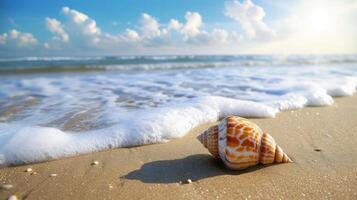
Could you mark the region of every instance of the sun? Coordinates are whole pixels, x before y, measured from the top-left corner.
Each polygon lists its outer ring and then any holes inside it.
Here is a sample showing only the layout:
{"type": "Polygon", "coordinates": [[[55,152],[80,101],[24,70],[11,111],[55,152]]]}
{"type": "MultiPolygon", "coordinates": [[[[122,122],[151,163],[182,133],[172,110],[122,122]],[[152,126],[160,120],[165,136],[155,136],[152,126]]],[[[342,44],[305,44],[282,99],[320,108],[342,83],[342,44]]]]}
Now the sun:
{"type": "Polygon", "coordinates": [[[321,37],[333,34],[336,30],[339,25],[338,20],[337,7],[336,3],[334,3],[318,0],[313,0],[302,3],[300,9],[296,10],[298,15],[300,19],[300,27],[301,25],[303,35],[313,37],[321,37]]]}
{"type": "Polygon", "coordinates": [[[309,11],[307,12],[305,21],[307,26],[310,30],[311,31],[318,33],[322,33],[328,31],[329,29],[329,16],[327,12],[327,9],[315,9],[311,11],[309,11]]]}

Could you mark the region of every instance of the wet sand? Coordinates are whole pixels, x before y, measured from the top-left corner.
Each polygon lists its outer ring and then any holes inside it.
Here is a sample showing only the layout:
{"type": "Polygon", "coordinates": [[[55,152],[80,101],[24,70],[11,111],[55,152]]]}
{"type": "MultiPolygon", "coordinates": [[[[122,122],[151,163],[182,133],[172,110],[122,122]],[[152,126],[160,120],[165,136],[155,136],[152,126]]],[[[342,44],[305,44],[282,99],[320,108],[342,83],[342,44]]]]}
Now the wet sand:
{"type": "Polygon", "coordinates": [[[335,98],[335,104],[329,107],[312,107],[294,111],[281,112],[275,119],[252,119],[264,130],[272,135],[280,146],[285,150],[295,163],[263,166],[259,165],[243,171],[232,171],[227,169],[220,163],[213,160],[206,150],[195,138],[200,132],[209,126],[209,124],[196,128],[184,137],[166,143],[130,148],[117,149],[53,161],[22,166],[8,167],[0,169],[0,184],[10,184],[14,186],[9,189],[0,189],[0,199],[5,199],[14,194],[23,199],[357,199],[357,97],[335,98]],[[26,168],[31,168],[38,174],[25,173],[26,168]],[[90,165],[95,160],[99,161],[99,165],[90,165]],[[187,179],[192,179],[192,184],[186,184],[187,179]],[[54,172],[57,176],[51,177],[54,172]]]}

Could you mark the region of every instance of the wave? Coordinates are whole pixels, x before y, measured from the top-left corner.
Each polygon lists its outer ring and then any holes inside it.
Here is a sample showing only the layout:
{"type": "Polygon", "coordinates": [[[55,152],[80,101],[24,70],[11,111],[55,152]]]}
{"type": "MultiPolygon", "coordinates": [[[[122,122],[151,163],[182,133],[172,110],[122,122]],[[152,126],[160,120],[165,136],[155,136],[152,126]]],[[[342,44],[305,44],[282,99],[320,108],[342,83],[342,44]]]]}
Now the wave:
{"type": "Polygon", "coordinates": [[[80,72],[103,71],[142,71],[159,70],[182,69],[207,68],[229,67],[240,66],[254,66],[258,64],[250,62],[248,63],[222,62],[194,62],[196,63],[189,62],[186,63],[168,63],[146,64],[139,64],[121,65],[117,64],[113,65],[87,65],[65,66],[55,66],[33,67],[0,67],[0,74],[26,73],[45,73],[68,72],[80,72]]]}
{"type": "Polygon", "coordinates": [[[150,60],[163,61],[204,61],[202,60],[211,61],[225,61],[244,60],[255,61],[253,60],[262,61],[275,60],[295,62],[306,61],[309,63],[332,62],[357,62],[357,55],[353,54],[347,54],[325,55],[321,55],[170,55],[142,56],[86,56],[88,57],[80,56],[52,56],[50,57],[46,56],[20,57],[0,58],[0,62],[34,61],[60,61],[101,60],[115,60],[119,61],[124,60],[131,60],[146,61],[150,60]]]}
{"type": "Polygon", "coordinates": [[[226,67],[253,66],[290,66],[313,65],[349,64],[357,62],[357,55],[307,55],[303,56],[293,55],[288,56],[276,55],[237,55],[235,56],[114,56],[92,57],[35,57],[13,58],[4,58],[0,59],[0,73],[30,73],[53,72],[71,72],[94,71],[107,71],[112,70],[117,71],[140,70],[160,70],[188,68],[203,68],[226,67]]]}

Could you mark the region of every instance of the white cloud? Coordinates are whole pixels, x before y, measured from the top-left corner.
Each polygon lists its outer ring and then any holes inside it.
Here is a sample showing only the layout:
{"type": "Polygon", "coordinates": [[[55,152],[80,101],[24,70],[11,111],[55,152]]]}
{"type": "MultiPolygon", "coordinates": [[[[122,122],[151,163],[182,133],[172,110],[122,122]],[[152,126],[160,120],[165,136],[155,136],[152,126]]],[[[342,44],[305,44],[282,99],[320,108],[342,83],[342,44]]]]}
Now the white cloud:
{"type": "Polygon", "coordinates": [[[17,39],[20,34],[20,32],[15,29],[13,29],[9,31],[9,38],[13,39],[17,39]]]}
{"type": "Polygon", "coordinates": [[[129,41],[139,41],[140,39],[140,37],[138,33],[134,30],[130,29],[126,29],[125,33],[123,34],[124,38],[128,40],[129,41]]]}
{"type": "Polygon", "coordinates": [[[43,45],[45,49],[49,49],[50,47],[49,43],[45,42],[47,43],[44,43],[43,45]]]}
{"type": "Polygon", "coordinates": [[[54,33],[60,37],[61,41],[66,42],[70,41],[69,40],[69,36],[65,30],[63,28],[62,24],[58,20],[46,17],[46,26],[49,31],[53,33],[54,33]]]}
{"type": "Polygon", "coordinates": [[[263,8],[259,6],[254,4],[251,0],[245,0],[242,2],[235,0],[233,1],[229,1],[225,3],[225,15],[231,18],[240,23],[244,31],[245,31],[249,38],[265,38],[274,36],[275,32],[265,23],[263,21],[264,15],[265,17],[265,12],[263,8]]]}
{"type": "Polygon", "coordinates": [[[71,9],[67,7],[63,7],[62,9],[62,13],[69,19],[68,28],[70,30],[75,34],[80,37],[85,37],[90,43],[91,44],[96,44],[100,41],[101,29],[97,27],[96,22],[96,21],[92,19],[85,14],[73,9],[71,9]]]}
{"type": "Polygon", "coordinates": [[[181,31],[186,37],[193,37],[200,33],[200,28],[202,24],[202,18],[200,14],[196,12],[187,12],[185,16],[186,22],[181,31]]]}
{"type": "Polygon", "coordinates": [[[160,24],[158,19],[147,13],[142,13],[138,25],[136,29],[128,28],[121,33],[117,34],[102,32],[100,28],[97,26],[96,21],[86,14],[68,7],[63,7],[62,12],[66,19],[62,22],[53,18],[46,18],[46,25],[47,29],[56,35],[55,39],[43,43],[43,48],[60,51],[65,49],[69,49],[78,51],[83,49],[96,51],[97,50],[103,51],[103,50],[112,52],[123,51],[123,49],[136,49],[139,51],[143,51],[147,49],[153,48],[157,49],[174,48],[182,47],[188,45],[207,46],[218,45],[237,42],[234,35],[224,29],[216,28],[211,31],[201,30],[203,23],[201,15],[197,12],[186,12],[185,17],[186,22],[182,23],[176,19],[172,19],[166,23],[160,24]],[[65,40],[67,43],[64,47],[65,40]]]}
{"type": "Polygon", "coordinates": [[[222,29],[214,29],[212,33],[213,40],[218,42],[221,43],[226,43],[228,38],[229,34],[226,30],[222,29]]]}
{"type": "Polygon", "coordinates": [[[34,45],[37,44],[37,39],[30,33],[21,33],[18,38],[20,42],[19,44],[22,46],[34,45]]]}
{"type": "Polygon", "coordinates": [[[8,35],[6,34],[8,33],[4,33],[0,35],[0,44],[6,44],[8,35]]]}
{"type": "Polygon", "coordinates": [[[202,31],[198,34],[193,37],[185,38],[183,39],[185,40],[187,44],[201,45],[206,46],[214,46],[235,45],[240,41],[239,36],[237,33],[233,32],[231,33],[224,29],[214,29],[212,32],[202,31]]]}
{"type": "Polygon", "coordinates": [[[140,22],[139,22],[141,26],[141,30],[143,37],[147,38],[151,38],[160,36],[161,32],[160,30],[160,26],[157,20],[153,17],[146,13],[143,13],[141,18],[140,22]]]}
{"type": "Polygon", "coordinates": [[[171,19],[167,27],[168,30],[179,30],[181,29],[183,25],[177,20],[175,19],[171,19]]]}
{"type": "Polygon", "coordinates": [[[37,39],[30,33],[24,33],[19,31],[15,29],[11,29],[13,30],[8,31],[8,33],[4,33],[0,35],[0,44],[2,45],[6,45],[9,47],[31,47],[37,44],[37,39]]]}

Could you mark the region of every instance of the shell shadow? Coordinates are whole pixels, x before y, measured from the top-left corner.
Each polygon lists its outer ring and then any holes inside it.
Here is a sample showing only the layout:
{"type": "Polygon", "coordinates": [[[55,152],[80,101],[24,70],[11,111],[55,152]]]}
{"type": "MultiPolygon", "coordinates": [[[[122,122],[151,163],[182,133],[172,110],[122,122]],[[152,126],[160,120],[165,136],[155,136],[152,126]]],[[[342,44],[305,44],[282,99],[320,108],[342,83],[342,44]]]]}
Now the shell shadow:
{"type": "Polygon", "coordinates": [[[150,162],[142,165],[140,169],[131,172],[124,176],[119,177],[123,179],[135,180],[139,180],[145,183],[177,183],[180,181],[185,181],[188,179],[195,181],[211,177],[230,174],[231,175],[237,175],[254,171],[266,167],[265,165],[259,165],[249,168],[245,170],[236,171],[227,169],[222,163],[214,159],[210,155],[206,154],[200,154],[196,155],[192,155],[181,159],[169,160],[163,160],[150,162]]]}

